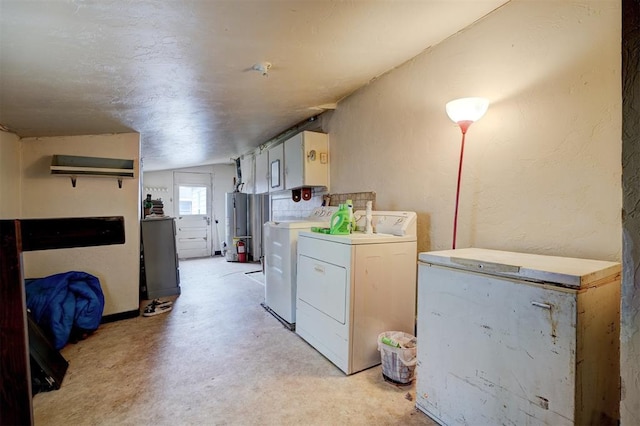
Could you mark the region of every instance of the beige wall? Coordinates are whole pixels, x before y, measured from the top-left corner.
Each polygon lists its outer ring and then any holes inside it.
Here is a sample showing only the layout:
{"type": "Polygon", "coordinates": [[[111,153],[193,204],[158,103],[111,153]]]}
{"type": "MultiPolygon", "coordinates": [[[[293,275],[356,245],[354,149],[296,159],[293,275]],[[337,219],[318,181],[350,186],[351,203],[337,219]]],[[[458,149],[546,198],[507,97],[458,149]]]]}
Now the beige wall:
{"type": "Polygon", "coordinates": [[[20,218],[21,181],[20,176],[20,140],[18,136],[12,133],[0,131],[0,219],[20,218]]]}
{"type": "Polygon", "coordinates": [[[140,155],[139,134],[127,134],[37,138],[25,138],[21,140],[22,156],[22,218],[105,216],[124,216],[126,244],[120,245],[66,249],[23,253],[25,277],[32,278],[73,270],[88,272],[98,277],[105,295],[105,306],[104,315],[133,311],[139,309],[139,234],[140,200],[138,162],[140,155]],[[69,177],[51,176],[49,168],[52,154],[60,154],[115,158],[135,159],[135,179],[125,179],[121,190],[114,178],[78,177],[76,189],[72,187],[69,177]]]}
{"type": "Polygon", "coordinates": [[[465,152],[457,247],[471,246],[556,255],[620,261],[621,255],[621,185],[620,5],[618,1],[572,2],[514,0],[479,22],[401,66],[339,103],[337,109],[324,123],[324,129],[331,134],[331,192],[376,191],[378,209],[417,211],[419,217],[419,251],[450,248],[461,132],[445,113],[445,102],[459,97],[484,96],[491,101],[488,113],[468,130],[465,152]]]}

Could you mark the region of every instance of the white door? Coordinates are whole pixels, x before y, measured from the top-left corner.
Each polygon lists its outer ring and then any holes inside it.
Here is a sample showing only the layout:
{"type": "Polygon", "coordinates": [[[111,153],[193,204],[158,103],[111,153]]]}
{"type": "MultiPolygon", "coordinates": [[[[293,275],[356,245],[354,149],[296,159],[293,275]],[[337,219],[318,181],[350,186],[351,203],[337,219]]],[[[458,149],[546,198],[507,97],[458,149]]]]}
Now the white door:
{"type": "Polygon", "coordinates": [[[187,258],[212,256],[212,243],[211,206],[212,194],[211,175],[207,173],[194,173],[174,172],[174,200],[178,201],[174,203],[176,222],[176,238],[178,257],[182,259],[187,258]]]}

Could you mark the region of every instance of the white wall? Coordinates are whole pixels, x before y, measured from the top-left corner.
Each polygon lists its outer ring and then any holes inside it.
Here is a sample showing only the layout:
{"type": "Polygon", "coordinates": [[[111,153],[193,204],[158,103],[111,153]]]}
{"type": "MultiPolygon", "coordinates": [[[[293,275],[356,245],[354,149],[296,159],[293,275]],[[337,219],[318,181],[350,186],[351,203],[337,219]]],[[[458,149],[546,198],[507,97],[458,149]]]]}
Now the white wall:
{"type": "Polygon", "coordinates": [[[444,109],[446,101],[465,96],[485,96],[491,101],[488,114],[469,129],[465,151],[457,247],[471,246],[556,255],[620,261],[621,255],[621,186],[620,2],[616,1],[570,2],[514,0],[479,22],[387,74],[339,103],[338,107],[322,127],[331,134],[331,192],[376,191],[378,209],[414,210],[419,214],[419,251],[450,248],[461,132],[448,118],[444,109]]]}
{"type": "Polygon", "coordinates": [[[150,194],[152,199],[156,200],[160,198],[163,202],[165,215],[174,216],[173,185],[173,172],[169,169],[168,171],[142,172],[142,191],[141,196],[143,200],[147,194],[150,194]]]}
{"type": "Polygon", "coordinates": [[[18,136],[12,133],[0,131],[0,219],[12,219],[20,217],[21,181],[20,176],[20,140],[18,136]]]}
{"type": "Polygon", "coordinates": [[[21,139],[22,157],[22,218],[47,218],[101,216],[124,216],[126,244],[119,245],[27,252],[23,254],[25,277],[32,278],[73,270],[83,271],[99,277],[105,297],[104,315],[134,311],[139,309],[139,234],[140,200],[138,163],[140,150],[139,134],[128,134],[58,137],[28,138],[21,139]],[[76,189],[72,187],[70,178],[50,175],[51,156],[55,154],[134,159],[136,179],[124,179],[122,189],[118,188],[117,180],[110,178],[78,177],[76,189]]]}
{"type": "Polygon", "coordinates": [[[164,206],[164,214],[171,216],[175,216],[174,191],[174,172],[183,172],[206,173],[211,175],[213,198],[212,197],[213,220],[212,225],[213,251],[220,251],[221,242],[224,238],[225,228],[225,193],[234,191],[235,165],[229,164],[214,164],[216,165],[203,166],[162,171],[157,171],[143,172],[142,181],[143,179],[143,199],[149,192],[153,199],[162,198],[164,206]],[[153,190],[161,187],[161,191],[153,190]],[[166,193],[163,189],[167,189],[166,193]]]}

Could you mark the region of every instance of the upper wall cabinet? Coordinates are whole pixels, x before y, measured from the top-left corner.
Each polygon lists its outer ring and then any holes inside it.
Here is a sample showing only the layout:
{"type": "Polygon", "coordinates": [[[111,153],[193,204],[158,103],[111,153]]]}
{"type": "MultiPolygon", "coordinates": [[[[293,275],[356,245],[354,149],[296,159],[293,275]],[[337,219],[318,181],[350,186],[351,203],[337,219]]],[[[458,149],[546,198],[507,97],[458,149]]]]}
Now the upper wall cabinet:
{"type": "Polygon", "coordinates": [[[294,189],[304,187],[318,187],[316,186],[328,187],[329,175],[328,142],[328,134],[305,131],[289,139],[284,142],[284,156],[285,162],[284,175],[285,189],[294,189]]]}
{"type": "Polygon", "coordinates": [[[248,154],[241,157],[240,161],[241,179],[241,192],[249,194],[255,193],[255,155],[251,154],[248,154]]]}
{"type": "Polygon", "coordinates": [[[269,174],[268,172],[269,168],[268,153],[267,149],[255,154],[255,164],[254,187],[254,193],[258,194],[269,193],[269,174]]]}
{"type": "Polygon", "coordinates": [[[268,168],[269,180],[269,192],[279,191],[285,189],[284,180],[284,151],[283,144],[278,144],[268,149],[268,162],[269,164],[268,168]]]}

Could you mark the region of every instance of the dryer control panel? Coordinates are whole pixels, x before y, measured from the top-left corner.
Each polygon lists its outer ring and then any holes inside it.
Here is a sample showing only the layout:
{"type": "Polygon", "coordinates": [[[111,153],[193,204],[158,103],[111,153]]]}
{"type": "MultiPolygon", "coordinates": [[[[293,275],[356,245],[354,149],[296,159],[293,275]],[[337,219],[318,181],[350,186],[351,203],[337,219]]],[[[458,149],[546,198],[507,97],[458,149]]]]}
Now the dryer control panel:
{"type": "MultiPolygon", "coordinates": [[[[417,216],[415,212],[401,211],[372,211],[372,222],[374,233],[383,234],[389,234],[399,236],[405,236],[416,235],[416,220],[417,216]]],[[[366,218],[365,211],[359,210],[354,213],[358,230],[364,230],[366,218]]]]}

